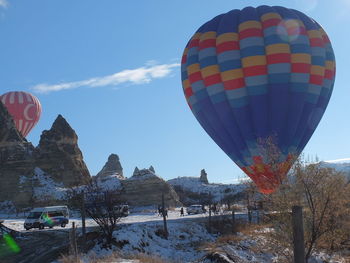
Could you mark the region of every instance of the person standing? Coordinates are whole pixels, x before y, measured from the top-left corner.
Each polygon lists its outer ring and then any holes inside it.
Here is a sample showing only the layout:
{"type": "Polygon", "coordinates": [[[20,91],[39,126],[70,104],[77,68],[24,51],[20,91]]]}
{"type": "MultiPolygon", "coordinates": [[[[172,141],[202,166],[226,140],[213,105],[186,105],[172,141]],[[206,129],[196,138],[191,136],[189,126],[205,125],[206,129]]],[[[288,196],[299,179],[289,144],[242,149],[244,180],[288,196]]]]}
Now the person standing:
{"type": "Polygon", "coordinates": [[[183,207],[181,207],[180,212],[180,216],[184,216],[184,211],[183,207]]]}

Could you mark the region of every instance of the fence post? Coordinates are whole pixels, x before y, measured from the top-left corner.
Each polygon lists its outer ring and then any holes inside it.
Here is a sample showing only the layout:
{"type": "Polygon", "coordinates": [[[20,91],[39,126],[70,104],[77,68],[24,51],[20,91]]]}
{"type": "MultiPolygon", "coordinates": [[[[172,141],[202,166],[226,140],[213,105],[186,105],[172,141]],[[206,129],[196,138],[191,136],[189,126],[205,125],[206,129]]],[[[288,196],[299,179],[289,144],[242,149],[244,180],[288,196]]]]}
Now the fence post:
{"type": "Polygon", "coordinates": [[[252,212],[250,206],[248,208],[248,221],[250,225],[252,222],[252,212]]]}
{"type": "Polygon", "coordinates": [[[235,211],[233,207],[232,212],[232,229],[233,233],[236,233],[235,216],[235,211]]]}
{"type": "Polygon", "coordinates": [[[73,254],[74,256],[75,262],[78,262],[78,252],[76,238],[76,229],[75,222],[72,222],[72,231],[71,229],[69,237],[70,239],[70,254],[73,254]]]}
{"type": "Polygon", "coordinates": [[[305,263],[305,254],[304,239],[303,218],[302,211],[302,207],[300,206],[293,206],[292,209],[292,216],[293,236],[293,241],[294,263],[305,263]]]}
{"type": "Polygon", "coordinates": [[[162,193],[162,213],[163,217],[164,231],[165,238],[168,239],[168,232],[166,218],[167,214],[165,213],[167,213],[165,209],[167,208],[165,208],[164,193],[162,193]]]}
{"type": "Polygon", "coordinates": [[[83,235],[82,248],[85,253],[86,245],[86,219],[85,202],[85,194],[83,190],[82,193],[81,211],[82,229],[82,237],[83,235]]]}

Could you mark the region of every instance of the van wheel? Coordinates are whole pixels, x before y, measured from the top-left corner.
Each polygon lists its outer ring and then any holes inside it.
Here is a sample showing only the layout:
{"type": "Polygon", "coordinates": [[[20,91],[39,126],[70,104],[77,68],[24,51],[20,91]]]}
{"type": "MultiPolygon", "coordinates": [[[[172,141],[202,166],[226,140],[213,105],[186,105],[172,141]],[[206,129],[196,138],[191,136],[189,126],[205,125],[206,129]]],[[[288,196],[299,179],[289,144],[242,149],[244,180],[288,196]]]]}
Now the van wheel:
{"type": "Polygon", "coordinates": [[[65,228],[66,224],[65,223],[61,223],[61,227],[64,228],[65,228]]]}
{"type": "Polygon", "coordinates": [[[48,227],[51,229],[54,227],[52,225],[48,227]]]}
{"type": "Polygon", "coordinates": [[[25,228],[27,231],[31,229],[29,228],[25,228]]]}
{"type": "Polygon", "coordinates": [[[44,229],[44,225],[42,224],[40,224],[39,227],[40,230],[44,229]]]}

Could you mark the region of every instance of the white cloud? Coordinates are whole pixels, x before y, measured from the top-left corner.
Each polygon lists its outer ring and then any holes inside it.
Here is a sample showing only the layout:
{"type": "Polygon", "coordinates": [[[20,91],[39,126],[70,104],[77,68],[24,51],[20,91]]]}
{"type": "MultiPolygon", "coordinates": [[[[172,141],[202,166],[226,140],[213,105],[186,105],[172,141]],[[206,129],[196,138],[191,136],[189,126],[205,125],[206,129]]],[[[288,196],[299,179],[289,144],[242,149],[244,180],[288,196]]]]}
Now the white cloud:
{"type": "Polygon", "coordinates": [[[149,65],[134,69],[129,69],[123,70],[114,74],[101,77],[92,78],[85,80],[49,85],[51,84],[38,84],[31,88],[38,93],[47,93],[55,91],[78,88],[83,87],[93,87],[116,86],[123,83],[139,84],[148,83],[155,79],[159,78],[163,78],[167,76],[172,72],[173,68],[179,67],[181,65],[179,63],[175,63],[171,64],[149,65]]]}
{"type": "Polygon", "coordinates": [[[7,0],[0,0],[0,7],[5,8],[9,5],[8,4],[7,0]]]}

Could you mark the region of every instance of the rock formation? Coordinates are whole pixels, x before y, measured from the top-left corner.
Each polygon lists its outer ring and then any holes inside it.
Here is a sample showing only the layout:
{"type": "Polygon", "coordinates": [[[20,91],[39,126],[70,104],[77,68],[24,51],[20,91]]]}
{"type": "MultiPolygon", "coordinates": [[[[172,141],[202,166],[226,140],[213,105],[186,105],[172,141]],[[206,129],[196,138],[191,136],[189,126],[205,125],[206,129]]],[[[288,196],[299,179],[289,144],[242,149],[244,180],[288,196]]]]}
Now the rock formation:
{"type": "Polygon", "coordinates": [[[138,167],[135,167],[134,171],[132,176],[136,176],[140,175],[140,171],[138,167]]]}
{"type": "Polygon", "coordinates": [[[17,130],[11,116],[0,101],[0,202],[6,200],[14,202],[15,204],[26,202],[30,199],[31,193],[29,186],[21,186],[21,177],[24,176],[31,177],[33,173],[35,162],[33,155],[34,148],[32,144],[27,141],[17,130]]]}
{"type": "Polygon", "coordinates": [[[150,169],[142,169],[140,170],[136,167],[132,177],[125,180],[121,180],[122,186],[122,194],[123,198],[129,205],[146,206],[152,205],[156,206],[161,204],[162,194],[164,192],[165,201],[166,205],[172,207],[180,205],[179,198],[173,188],[165,181],[154,173],[154,168],[150,166],[150,169]]]}
{"type": "Polygon", "coordinates": [[[119,157],[119,156],[115,154],[111,154],[108,158],[108,160],[102,169],[97,175],[99,177],[114,175],[116,175],[117,174],[120,179],[124,179],[123,174],[123,169],[120,162],[119,157]]]}
{"type": "Polygon", "coordinates": [[[64,118],[60,115],[58,115],[50,130],[46,130],[42,133],[39,144],[35,151],[36,165],[51,176],[54,181],[61,183],[66,187],[71,187],[87,183],[90,179],[90,174],[83,159],[83,155],[79,148],[77,143],[78,137],[75,132],[64,118]]]}
{"type": "Polygon", "coordinates": [[[207,177],[207,173],[206,173],[205,169],[202,169],[200,175],[200,179],[199,177],[200,182],[207,184],[209,184],[207,177]]]}
{"type": "Polygon", "coordinates": [[[180,202],[186,205],[197,204],[201,204],[211,202],[227,202],[233,200],[240,200],[243,198],[246,188],[246,184],[225,184],[209,183],[207,177],[206,170],[202,169],[199,177],[180,177],[168,180],[167,183],[171,185],[176,192],[179,197],[180,202]]]}
{"type": "Polygon", "coordinates": [[[32,144],[25,139],[17,130],[12,118],[2,103],[0,101],[0,203],[4,201],[10,201],[18,207],[25,207],[32,206],[37,197],[38,189],[46,187],[48,192],[50,189],[45,186],[51,179],[58,185],[64,187],[70,187],[80,185],[86,183],[90,178],[89,172],[83,160],[82,154],[77,144],[78,137],[74,131],[60,114],[53,124],[51,129],[43,132],[38,148],[34,148],[32,144]],[[38,172],[42,170],[41,174],[45,174],[47,181],[40,180],[38,172]]]}

